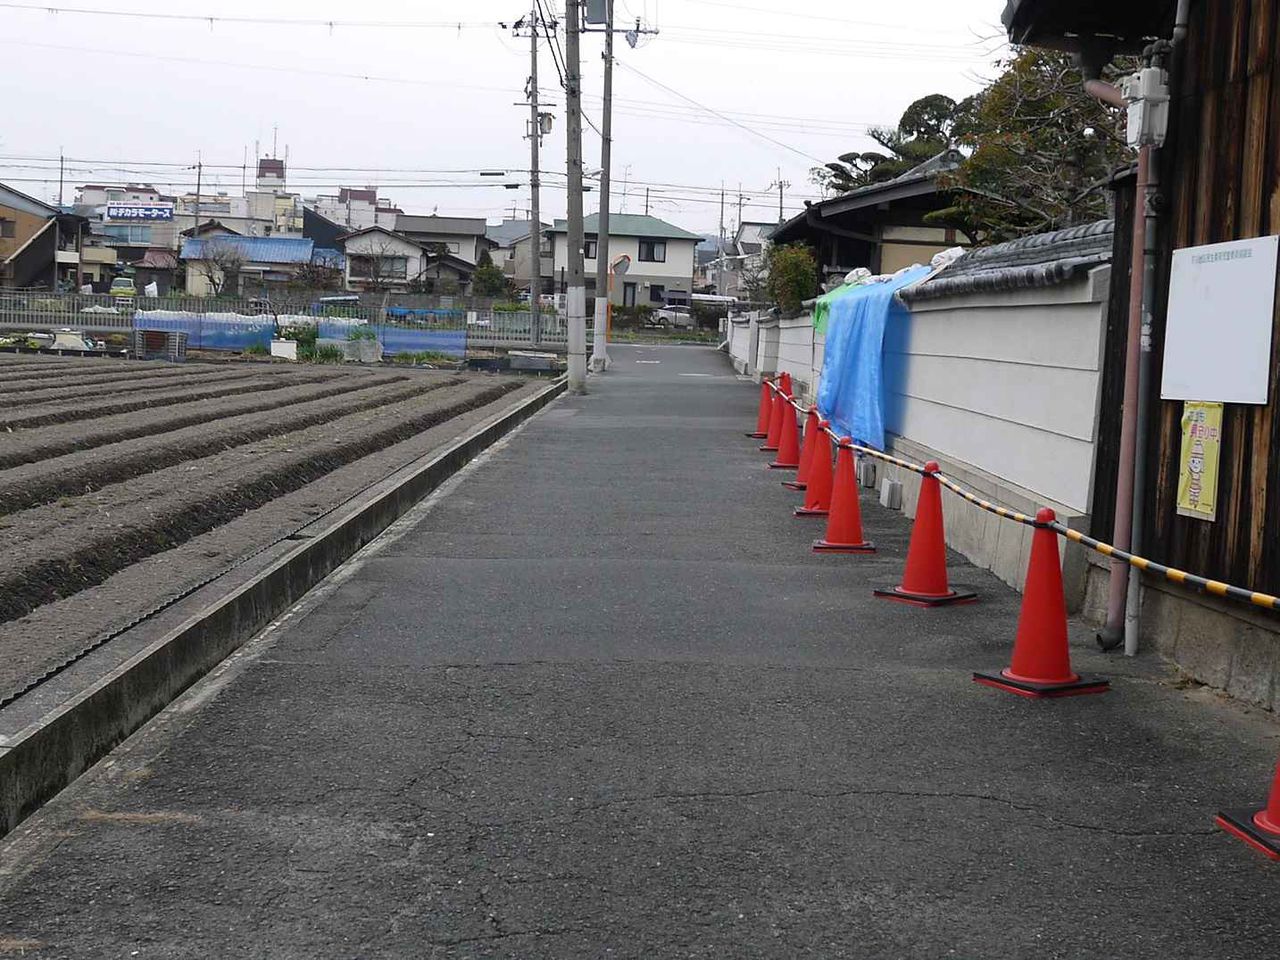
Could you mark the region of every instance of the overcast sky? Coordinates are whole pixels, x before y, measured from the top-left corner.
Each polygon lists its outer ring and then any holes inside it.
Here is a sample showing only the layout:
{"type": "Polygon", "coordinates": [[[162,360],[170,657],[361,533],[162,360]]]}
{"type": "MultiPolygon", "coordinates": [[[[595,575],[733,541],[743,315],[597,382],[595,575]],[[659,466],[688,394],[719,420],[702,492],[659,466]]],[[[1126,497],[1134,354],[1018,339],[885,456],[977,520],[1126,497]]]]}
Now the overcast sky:
{"type": "MultiPolygon", "coordinates": [[[[357,4],[330,0],[16,0],[0,3],[0,105],[0,180],[43,199],[56,199],[59,150],[69,157],[64,201],[72,202],[75,183],[142,179],[176,192],[194,188],[197,155],[205,163],[204,188],[239,192],[243,158],[270,154],[277,125],[279,155],[288,147],[290,189],[308,196],[344,185],[373,185],[408,212],[485,216],[492,221],[528,207],[528,158],[523,101],[529,67],[529,40],[513,37],[509,25],[526,13],[528,0],[365,0],[357,4]],[[281,24],[216,22],[72,13],[71,9],[224,18],[280,18],[281,24]],[[480,179],[481,169],[507,171],[507,177],[480,179]],[[300,22],[333,19],[333,28],[300,22]],[[477,186],[426,186],[433,181],[477,186]]],[[[896,0],[892,3],[820,0],[616,0],[617,19],[658,29],[632,49],[619,37],[615,75],[614,211],[644,212],[645,186],[650,186],[650,213],[701,233],[717,231],[721,182],[728,192],[726,222],[737,222],[739,183],[745,196],[743,219],[776,221],[780,170],[788,216],[817,191],[806,176],[815,162],[870,145],[863,133],[867,124],[892,124],[911,100],[938,91],[960,99],[991,77],[1002,0],[896,0]]],[[[544,142],[543,217],[564,216],[564,100],[550,50],[542,45],[540,86],[557,117],[554,131],[544,142]]],[[[602,37],[584,36],[582,57],[587,116],[599,126],[602,37]]],[[[599,168],[599,137],[587,126],[583,143],[588,171],[599,168]]],[[[563,0],[544,1],[548,12],[563,18],[563,0]]]]}

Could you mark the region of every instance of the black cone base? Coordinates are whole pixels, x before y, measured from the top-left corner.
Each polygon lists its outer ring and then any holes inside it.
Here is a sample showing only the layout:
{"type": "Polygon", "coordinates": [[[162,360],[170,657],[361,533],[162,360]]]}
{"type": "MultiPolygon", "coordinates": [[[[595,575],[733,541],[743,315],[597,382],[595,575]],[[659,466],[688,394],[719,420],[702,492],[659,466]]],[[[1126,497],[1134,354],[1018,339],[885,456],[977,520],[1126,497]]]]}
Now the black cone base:
{"type": "Polygon", "coordinates": [[[971,603],[977,601],[977,594],[969,591],[953,591],[943,596],[910,593],[898,586],[888,590],[878,589],[873,592],[876,597],[915,606],[926,607],[935,607],[971,603]]]}
{"type": "Polygon", "coordinates": [[[1253,816],[1257,811],[1253,809],[1237,809],[1229,811],[1222,811],[1215,818],[1215,823],[1226,831],[1273,860],[1280,860],[1280,837],[1261,830],[1253,821],[1253,816]]]}
{"type": "Polygon", "coordinates": [[[857,554],[869,554],[877,552],[874,543],[868,541],[857,544],[840,544],[830,543],[824,539],[813,541],[812,549],[817,552],[857,554]]]}
{"type": "Polygon", "coordinates": [[[1109,688],[1109,681],[1099,678],[1091,678],[1081,677],[1074,681],[1063,683],[1038,683],[1012,679],[1001,673],[989,673],[975,672],[972,679],[977,683],[1029,698],[1054,698],[1107,692],[1109,688]]]}

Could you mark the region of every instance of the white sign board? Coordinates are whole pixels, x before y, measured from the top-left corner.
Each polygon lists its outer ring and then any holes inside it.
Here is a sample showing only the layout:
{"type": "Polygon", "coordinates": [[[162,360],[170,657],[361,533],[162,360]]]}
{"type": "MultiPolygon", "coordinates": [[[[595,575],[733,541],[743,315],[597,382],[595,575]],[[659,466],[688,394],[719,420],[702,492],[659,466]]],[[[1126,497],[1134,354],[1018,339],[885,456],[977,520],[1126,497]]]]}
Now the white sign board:
{"type": "Polygon", "coordinates": [[[1280,237],[1272,236],[1175,250],[1172,261],[1161,395],[1163,399],[1266,404],[1272,353],[1272,332],[1280,237]]]}

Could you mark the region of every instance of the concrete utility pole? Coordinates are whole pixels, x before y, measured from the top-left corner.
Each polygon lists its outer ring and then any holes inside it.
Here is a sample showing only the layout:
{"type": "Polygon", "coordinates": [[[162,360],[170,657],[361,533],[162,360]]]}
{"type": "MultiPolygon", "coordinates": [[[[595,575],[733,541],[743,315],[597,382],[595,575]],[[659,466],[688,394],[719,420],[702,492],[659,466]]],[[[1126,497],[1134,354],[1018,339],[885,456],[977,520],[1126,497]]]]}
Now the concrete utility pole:
{"type": "Polygon", "coordinates": [[[717,267],[717,277],[716,292],[718,296],[724,296],[725,239],[724,216],[725,193],[722,181],[722,187],[720,193],[720,210],[717,267]]]}
{"type": "Polygon", "coordinates": [[[531,233],[530,238],[532,259],[530,300],[531,310],[531,342],[536,348],[540,343],[541,324],[540,319],[541,277],[541,244],[542,234],[540,218],[540,167],[541,119],[539,115],[538,74],[538,44],[540,20],[536,2],[531,6],[530,19],[530,41],[531,63],[529,86],[530,113],[529,130],[531,169],[530,185],[531,189],[531,233]]]}
{"type": "Polygon", "coordinates": [[[202,160],[198,159],[197,167],[197,180],[194,210],[194,216],[193,237],[199,237],[201,197],[202,183],[202,160]]]}
{"type": "Polygon", "coordinates": [[[565,47],[567,194],[567,257],[568,275],[566,297],[568,328],[568,388],[571,393],[584,393],[587,372],[584,261],[582,138],[579,6],[580,0],[566,0],[565,9],[566,42],[565,47]]]}
{"type": "Polygon", "coordinates": [[[645,191],[645,203],[644,212],[646,216],[649,214],[650,198],[650,188],[646,186],[645,191]]]}
{"type": "Polygon", "coordinates": [[[609,246],[610,190],[613,65],[613,32],[614,0],[605,0],[603,105],[601,139],[600,205],[597,229],[597,257],[593,347],[590,367],[594,373],[608,369],[607,337],[609,313],[609,246]]]}

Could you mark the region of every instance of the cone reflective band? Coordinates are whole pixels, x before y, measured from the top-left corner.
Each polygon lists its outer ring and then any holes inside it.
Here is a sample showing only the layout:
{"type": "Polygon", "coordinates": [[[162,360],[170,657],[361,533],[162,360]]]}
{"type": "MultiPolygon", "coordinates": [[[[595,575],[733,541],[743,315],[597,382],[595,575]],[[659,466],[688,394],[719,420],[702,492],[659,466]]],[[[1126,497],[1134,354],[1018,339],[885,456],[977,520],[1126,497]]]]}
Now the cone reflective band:
{"type": "Polygon", "coordinates": [[[767,437],[772,413],[772,392],[767,380],[761,382],[761,394],[759,403],[756,430],[746,434],[748,438],[763,439],[767,437]]]}
{"type": "Polygon", "coordinates": [[[833,477],[829,436],[827,433],[828,421],[820,421],[813,448],[809,468],[809,477],[804,505],[795,509],[794,514],[799,517],[824,517],[828,515],[831,502],[833,477]]]}
{"type": "Polygon", "coordinates": [[[825,538],[813,542],[813,550],[820,552],[859,553],[875,553],[874,544],[864,540],[862,526],[858,488],[851,439],[846,437],[841,440],[837,451],[832,496],[825,538]]]}
{"type": "Polygon", "coordinates": [[[771,391],[773,395],[770,423],[764,444],[759,447],[759,451],[772,452],[778,450],[784,409],[791,409],[781,387],[777,387],[771,391]]]}
{"type": "Polygon", "coordinates": [[[783,403],[783,410],[777,455],[775,460],[768,465],[770,469],[797,469],[799,465],[799,438],[795,411],[788,398],[783,403]]]}
{"type": "Polygon", "coordinates": [[[798,491],[806,490],[809,465],[814,452],[815,434],[818,429],[819,420],[816,406],[810,406],[805,419],[805,425],[799,465],[796,478],[792,480],[781,481],[782,485],[798,491]]]}
{"type": "Polygon", "coordinates": [[[1215,824],[1271,859],[1280,861],[1280,764],[1278,764],[1275,773],[1267,805],[1261,809],[1239,809],[1220,812],[1215,818],[1215,824]]]}
{"type": "Polygon", "coordinates": [[[875,596],[912,605],[930,607],[972,602],[977,599],[974,592],[952,590],[949,586],[946,565],[946,553],[940,485],[935,477],[940,468],[936,462],[930,461],[924,467],[926,472],[921,481],[916,514],[911,535],[902,584],[890,589],[874,590],[875,596]]]}
{"type": "Polygon", "coordinates": [[[1056,533],[1047,526],[1055,521],[1055,512],[1044,507],[1037,514],[1011,666],[998,673],[974,673],[973,678],[978,683],[1030,698],[1058,697],[1105,692],[1108,688],[1108,681],[1096,678],[1082,678],[1073,671],[1070,661],[1065,600],[1056,533]]]}

